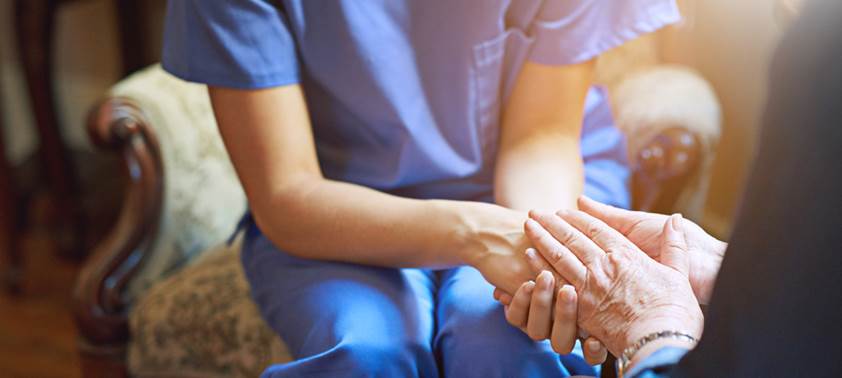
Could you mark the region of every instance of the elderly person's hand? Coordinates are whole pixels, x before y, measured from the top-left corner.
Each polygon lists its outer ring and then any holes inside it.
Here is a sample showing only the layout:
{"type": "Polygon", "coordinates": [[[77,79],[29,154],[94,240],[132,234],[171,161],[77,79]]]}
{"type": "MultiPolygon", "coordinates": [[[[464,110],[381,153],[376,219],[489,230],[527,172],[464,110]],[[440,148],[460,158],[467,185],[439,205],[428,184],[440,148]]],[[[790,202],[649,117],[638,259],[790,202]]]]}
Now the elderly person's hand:
{"type": "MultiPolygon", "coordinates": [[[[664,240],[664,224],[669,219],[666,215],[626,210],[617,208],[600,203],[583,196],[578,201],[579,209],[604,222],[609,226],[617,230],[648,255],[659,262],[664,263],[664,255],[661,250],[664,240]]],[[[676,226],[685,233],[689,258],[689,277],[691,285],[700,304],[707,304],[711,296],[715,280],[728,244],[720,241],[706,233],[703,229],[691,221],[683,218],[676,226]]]]}
{"type": "MultiPolygon", "coordinates": [[[[660,263],[649,257],[623,235],[599,220],[581,211],[563,211],[556,214],[541,212],[532,212],[525,226],[526,233],[540,253],[562,277],[575,287],[578,299],[578,323],[581,328],[604,343],[612,354],[620,356],[624,350],[648,335],[662,331],[679,331],[698,338],[702,332],[703,316],[688,279],[690,261],[684,236],[680,229],[682,220],[677,215],[664,225],[665,239],[660,263]]],[[[559,301],[565,304],[569,299],[569,289],[561,289],[559,301]]],[[[682,343],[679,339],[670,343],[682,343]]],[[[512,301],[519,300],[516,294],[512,301]]]]}
{"type": "Polygon", "coordinates": [[[498,288],[494,289],[494,298],[503,305],[507,321],[522,331],[535,341],[550,339],[553,350],[560,354],[568,354],[572,352],[577,340],[582,339],[583,357],[589,365],[599,365],[607,359],[607,350],[599,339],[588,337],[586,332],[580,330],[577,321],[577,305],[574,290],[534,248],[527,248],[524,256],[533,274],[539,275],[535,280],[524,282],[513,296],[498,288]],[[572,302],[556,300],[556,290],[566,286],[573,296],[572,302]]]}

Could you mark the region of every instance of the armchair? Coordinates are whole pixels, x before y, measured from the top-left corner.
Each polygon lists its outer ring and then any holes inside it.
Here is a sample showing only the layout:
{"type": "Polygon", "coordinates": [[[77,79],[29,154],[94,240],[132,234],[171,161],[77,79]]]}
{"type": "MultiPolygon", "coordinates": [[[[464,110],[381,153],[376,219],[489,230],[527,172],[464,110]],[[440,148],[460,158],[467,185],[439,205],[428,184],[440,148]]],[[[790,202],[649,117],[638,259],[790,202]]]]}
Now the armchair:
{"type": "MultiPolygon", "coordinates": [[[[217,132],[204,86],[182,82],[154,66],[121,81],[91,113],[88,130],[96,146],[122,155],[131,182],[120,218],[84,266],[75,286],[74,309],[85,376],[256,376],[269,363],[290,360],[282,341],[264,324],[250,298],[239,262],[237,245],[228,246],[224,242],[245,207],[245,199],[217,132]]],[[[683,68],[667,68],[649,65],[645,68],[604,82],[621,100],[613,105],[620,126],[628,135],[634,172],[633,185],[634,207],[642,210],[673,211],[674,205],[697,192],[718,137],[718,104],[709,86],[695,74],[683,68]],[[716,116],[706,117],[670,110],[698,108],[699,104],[708,104],[716,116]],[[681,83],[688,98],[669,98],[677,92],[668,88],[681,83]],[[657,82],[666,77],[673,81],[652,83],[653,74],[657,82]],[[651,107],[654,102],[663,104],[654,112],[651,107]],[[629,108],[633,104],[644,111],[629,108]]]]}

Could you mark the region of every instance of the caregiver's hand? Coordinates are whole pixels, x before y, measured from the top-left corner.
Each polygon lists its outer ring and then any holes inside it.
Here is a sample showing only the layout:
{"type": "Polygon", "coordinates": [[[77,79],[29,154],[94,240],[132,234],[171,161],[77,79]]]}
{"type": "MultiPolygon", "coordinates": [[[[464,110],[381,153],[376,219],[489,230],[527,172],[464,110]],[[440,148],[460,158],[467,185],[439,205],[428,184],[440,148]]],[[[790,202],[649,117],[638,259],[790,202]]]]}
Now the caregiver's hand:
{"type": "Polygon", "coordinates": [[[463,261],[477,269],[490,284],[508,293],[514,293],[523,283],[532,279],[534,275],[523,252],[530,244],[524,233],[522,224],[527,217],[526,213],[515,211],[491,204],[473,204],[471,211],[472,218],[482,221],[470,226],[471,231],[464,236],[463,261]]]}
{"type": "Polygon", "coordinates": [[[623,351],[646,335],[667,330],[686,332],[698,338],[702,334],[703,316],[688,280],[689,261],[684,236],[680,229],[680,217],[672,217],[665,227],[668,249],[661,252],[671,256],[662,264],[653,260],[617,231],[599,220],[581,211],[561,211],[559,215],[543,212],[532,212],[525,225],[526,233],[539,252],[553,265],[554,269],[575,287],[578,294],[578,320],[580,327],[604,343],[612,354],[619,356],[623,351]]]}
{"type": "MultiPolygon", "coordinates": [[[[662,250],[664,242],[664,224],[670,218],[665,215],[650,213],[624,210],[603,204],[583,196],[579,198],[578,203],[579,209],[600,220],[621,233],[644,252],[659,262],[664,263],[662,250]]],[[[690,283],[699,302],[703,304],[708,304],[713,288],[727,245],[706,233],[703,229],[691,221],[683,218],[677,226],[685,233],[689,256],[690,267],[689,274],[690,283]]]]}
{"type": "MultiPolygon", "coordinates": [[[[546,270],[541,272],[535,280],[524,283],[516,292],[514,297],[500,298],[509,295],[496,291],[494,297],[504,303],[506,319],[511,324],[520,329],[534,340],[550,339],[553,350],[560,354],[567,354],[571,353],[577,339],[581,336],[577,320],[577,302],[576,293],[573,287],[569,285],[564,285],[556,291],[556,279],[551,272],[546,270]]],[[[602,364],[607,357],[607,351],[600,341],[591,337],[583,342],[583,353],[586,361],[592,365],[602,364]]]]}

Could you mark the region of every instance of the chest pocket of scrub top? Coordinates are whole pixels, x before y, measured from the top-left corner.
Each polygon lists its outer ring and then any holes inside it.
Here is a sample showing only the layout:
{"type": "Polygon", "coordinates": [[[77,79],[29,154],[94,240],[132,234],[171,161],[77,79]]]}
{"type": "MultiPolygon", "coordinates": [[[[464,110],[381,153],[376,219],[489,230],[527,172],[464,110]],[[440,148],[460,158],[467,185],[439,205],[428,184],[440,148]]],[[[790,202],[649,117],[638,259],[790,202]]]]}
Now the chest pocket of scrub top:
{"type": "Polygon", "coordinates": [[[496,149],[501,119],[501,110],[513,86],[533,39],[527,36],[520,29],[510,29],[497,36],[474,46],[473,88],[475,112],[475,120],[482,146],[484,159],[492,159],[496,153],[496,149]]]}

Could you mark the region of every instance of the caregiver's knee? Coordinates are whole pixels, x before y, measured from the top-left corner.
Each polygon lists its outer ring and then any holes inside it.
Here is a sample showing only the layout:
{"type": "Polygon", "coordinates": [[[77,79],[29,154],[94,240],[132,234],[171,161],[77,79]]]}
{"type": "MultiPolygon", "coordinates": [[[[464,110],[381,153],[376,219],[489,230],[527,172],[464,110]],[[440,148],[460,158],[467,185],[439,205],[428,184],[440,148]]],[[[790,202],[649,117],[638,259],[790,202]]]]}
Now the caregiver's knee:
{"type": "Polygon", "coordinates": [[[335,352],[336,356],[341,362],[335,366],[345,366],[355,375],[369,377],[389,377],[393,376],[408,377],[422,376],[418,370],[424,370],[423,364],[433,356],[427,343],[406,341],[374,342],[362,340],[356,341],[346,341],[339,345],[335,352]]]}

